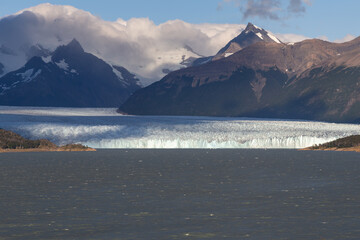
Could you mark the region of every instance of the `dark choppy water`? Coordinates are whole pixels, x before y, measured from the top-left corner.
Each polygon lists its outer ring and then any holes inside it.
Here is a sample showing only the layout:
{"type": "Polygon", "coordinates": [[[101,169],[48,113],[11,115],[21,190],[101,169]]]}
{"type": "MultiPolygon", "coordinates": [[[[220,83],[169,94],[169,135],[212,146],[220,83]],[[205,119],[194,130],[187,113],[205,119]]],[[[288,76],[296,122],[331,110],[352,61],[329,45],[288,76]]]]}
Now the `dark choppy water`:
{"type": "Polygon", "coordinates": [[[360,239],[360,153],[310,152],[289,150],[101,150],[97,152],[63,153],[24,153],[0,154],[0,239],[320,239],[360,239]]]}

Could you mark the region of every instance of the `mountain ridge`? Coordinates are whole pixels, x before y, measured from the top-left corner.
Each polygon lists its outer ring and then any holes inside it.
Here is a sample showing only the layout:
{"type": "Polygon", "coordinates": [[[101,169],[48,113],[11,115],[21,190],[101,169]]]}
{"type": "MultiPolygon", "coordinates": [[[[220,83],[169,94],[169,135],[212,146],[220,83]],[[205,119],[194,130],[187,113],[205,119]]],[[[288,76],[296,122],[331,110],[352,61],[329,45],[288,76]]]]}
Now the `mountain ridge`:
{"type": "Polygon", "coordinates": [[[86,11],[70,6],[44,3],[20,11],[0,19],[0,62],[5,65],[4,71],[0,76],[20,68],[32,57],[46,55],[48,51],[52,52],[60,45],[65,45],[74,38],[81,42],[84,49],[88,52],[114,65],[121,66],[136,74],[144,86],[162,78],[166,72],[176,70],[187,66],[185,60],[215,54],[224,44],[246,26],[239,24],[193,24],[178,20],[172,20],[159,24],[154,23],[150,18],[132,18],[126,21],[120,18],[115,21],[107,21],[86,11]]]}
{"type": "MultiPolygon", "coordinates": [[[[138,80],[134,76],[126,75],[129,79],[119,77],[112,66],[90,53],[86,53],[79,42],[74,38],[68,45],[59,46],[49,57],[33,57],[22,67],[15,71],[11,72],[0,78],[0,104],[14,106],[18,105],[23,106],[42,106],[65,107],[113,107],[121,103],[136,90],[140,88],[138,80]]],[[[125,68],[119,69],[121,71],[127,71],[125,68]]]]}
{"type": "Polygon", "coordinates": [[[283,43],[273,35],[267,31],[249,22],[246,28],[236,37],[229,42],[226,46],[219,50],[219,51],[213,58],[213,60],[217,60],[226,57],[230,56],[235,53],[249,46],[258,42],[268,42],[283,43]]]}
{"type": "Polygon", "coordinates": [[[292,44],[259,41],[230,56],[201,65],[188,68],[171,73],[158,82],[133,94],[118,110],[129,114],[162,115],[195,115],[218,116],[255,117],[300,119],[341,122],[355,122],[360,120],[360,98],[356,96],[360,93],[360,38],[356,38],[350,42],[338,44],[314,39],[292,44]]]}

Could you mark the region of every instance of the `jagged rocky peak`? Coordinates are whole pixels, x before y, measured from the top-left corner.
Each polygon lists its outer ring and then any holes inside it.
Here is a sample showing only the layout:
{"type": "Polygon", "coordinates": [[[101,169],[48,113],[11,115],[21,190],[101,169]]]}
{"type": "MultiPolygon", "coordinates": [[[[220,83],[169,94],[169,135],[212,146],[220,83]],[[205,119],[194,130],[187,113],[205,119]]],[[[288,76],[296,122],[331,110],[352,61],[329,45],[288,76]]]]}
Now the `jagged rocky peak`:
{"type": "Polygon", "coordinates": [[[66,45],[67,48],[71,48],[72,50],[81,51],[79,52],[84,52],[84,50],[80,43],[79,42],[75,37],[70,43],[66,45]]]}
{"type": "Polygon", "coordinates": [[[77,53],[81,54],[85,52],[83,48],[78,40],[74,38],[72,41],[71,41],[66,45],[58,46],[53,55],[58,55],[58,53],[66,53],[73,54],[77,53]]]}
{"type": "Polygon", "coordinates": [[[250,31],[257,32],[261,30],[265,30],[256,26],[250,22],[249,22],[247,26],[244,31],[247,32],[245,31],[250,31]]]}
{"type": "Polygon", "coordinates": [[[217,60],[226,57],[230,56],[235,53],[255,43],[260,42],[271,42],[280,43],[282,42],[271,33],[249,22],[247,26],[244,31],[241,32],[238,36],[233,39],[223,48],[214,56],[213,60],[217,60]]]}
{"type": "Polygon", "coordinates": [[[44,64],[45,64],[41,57],[35,56],[33,57],[25,64],[25,68],[29,69],[32,68],[39,68],[44,64]]]}
{"type": "Polygon", "coordinates": [[[74,38],[73,40],[66,45],[59,46],[52,55],[51,60],[54,62],[59,62],[65,59],[65,60],[69,61],[69,59],[80,58],[85,56],[86,54],[83,48],[79,42],[79,41],[74,38]]]}
{"type": "Polygon", "coordinates": [[[239,35],[243,34],[246,35],[250,33],[254,33],[257,37],[264,41],[268,42],[272,42],[281,43],[281,41],[276,37],[272,34],[264,29],[257,26],[249,22],[247,26],[243,32],[239,35]]]}
{"type": "Polygon", "coordinates": [[[113,67],[101,59],[85,51],[77,40],[73,39],[69,44],[57,47],[57,49],[47,57],[36,56],[31,58],[24,66],[15,71],[10,72],[0,78],[0,105],[37,106],[68,107],[114,107],[122,103],[135,91],[141,87],[137,78],[123,67],[113,67]]]}

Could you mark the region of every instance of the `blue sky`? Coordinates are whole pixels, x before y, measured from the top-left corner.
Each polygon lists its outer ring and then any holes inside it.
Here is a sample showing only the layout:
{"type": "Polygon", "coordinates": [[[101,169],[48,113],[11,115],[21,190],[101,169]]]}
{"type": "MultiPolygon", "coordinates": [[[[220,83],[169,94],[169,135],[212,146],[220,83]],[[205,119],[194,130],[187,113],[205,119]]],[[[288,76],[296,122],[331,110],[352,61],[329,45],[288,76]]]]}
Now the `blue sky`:
{"type": "Polygon", "coordinates": [[[113,21],[119,18],[126,20],[135,17],[147,17],[158,24],[174,19],[180,19],[187,22],[194,23],[234,23],[245,24],[249,21],[275,33],[291,33],[298,34],[310,37],[320,37],[325,36],[332,41],[343,38],[348,34],[355,36],[360,36],[360,28],[357,26],[360,21],[360,1],[356,0],[241,0],[131,0],[55,0],[51,1],[31,0],[0,0],[1,5],[0,12],[0,16],[9,15],[25,8],[48,2],[53,4],[70,5],[87,11],[106,20],[113,21]]]}

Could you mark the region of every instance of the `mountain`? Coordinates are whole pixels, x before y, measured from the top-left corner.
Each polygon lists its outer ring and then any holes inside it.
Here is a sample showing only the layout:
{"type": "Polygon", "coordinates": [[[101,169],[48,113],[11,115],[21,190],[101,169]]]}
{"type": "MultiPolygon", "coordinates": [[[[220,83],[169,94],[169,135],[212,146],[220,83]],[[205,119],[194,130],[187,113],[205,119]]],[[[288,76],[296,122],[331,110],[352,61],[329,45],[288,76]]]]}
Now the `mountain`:
{"type": "Polygon", "coordinates": [[[132,18],[126,21],[120,18],[115,21],[106,21],[86,11],[67,5],[57,5],[45,3],[19,11],[11,15],[0,17],[0,62],[4,65],[3,72],[0,77],[25,65],[32,57],[37,56],[44,57],[61,45],[65,45],[75,37],[86,51],[114,65],[124,67],[138,77],[144,86],[162,78],[169,72],[186,67],[190,60],[204,56],[214,55],[217,51],[242,30],[245,26],[241,24],[192,24],[179,20],[173,20],[158,24],[147,18],[132,18]]]}
{"type": "Polygon", "coordinates": [[[130,114],[170,115],[197,115],[216,116],[259,117],[319,120],[337,122],[356,122],[360,120],[360,52],[360,37],[352,41],[340,44],[314,39],[292,44],[262,41],[250,45],[228,57],[171,73],[158,82],[136,92],[118,109],[121,111],[130,114]]]}
{"type": "Polygon", "coordinates": [[[135,91],[140,88],[138,80],[123,67],[112,66],[100,59],[90,53],[86,53],[78,41],[74,39],[69,44],[58,47],[55,51],[46,57],[32,57],[24,66],[17,70],[9,73],[0,78],[0,105],[39,106],[74,107],[115,107],[122,103],[135,91]]]}
{"type": "Polygon", "coordinates": [[[252,24],[253,23],[248,23],[248,24],[244,31],[242,31],[240,35],[233,39],[214,56],[213,60],[217,60],[222,58],[227,57],[253,44],[259,42],[270,42],[281,43],[281,41],[272,34],[269,32],[252,24]]]}
{"type": "Polygon", "coordinates": [[[197,66],[213,61],[228,57],[241,50],[255,43],[260,42],[264,42],[283,43],[271,33],[251,23],[248,23],[247,27],[236,37],[227,43],[224,47],[220,49],[216,55],[207,57],[203,57],[195,59],[188,59],[192,62],[188,66],[197,66]]]}

